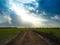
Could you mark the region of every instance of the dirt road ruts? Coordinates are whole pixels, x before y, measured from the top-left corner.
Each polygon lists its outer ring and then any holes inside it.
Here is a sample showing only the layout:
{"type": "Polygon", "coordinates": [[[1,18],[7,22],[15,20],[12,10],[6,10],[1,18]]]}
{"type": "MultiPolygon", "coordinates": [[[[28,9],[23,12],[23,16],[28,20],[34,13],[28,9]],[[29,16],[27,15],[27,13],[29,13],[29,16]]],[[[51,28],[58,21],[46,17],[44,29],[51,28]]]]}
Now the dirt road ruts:
{"type": "Polygon", "coordinates": [[[17,37],[7,44],[5,45],[51,45],[48,40],[44,39],[44,37],[37,33],[31,30],[27,30],[27,31],[20,33],[17,37]]]}

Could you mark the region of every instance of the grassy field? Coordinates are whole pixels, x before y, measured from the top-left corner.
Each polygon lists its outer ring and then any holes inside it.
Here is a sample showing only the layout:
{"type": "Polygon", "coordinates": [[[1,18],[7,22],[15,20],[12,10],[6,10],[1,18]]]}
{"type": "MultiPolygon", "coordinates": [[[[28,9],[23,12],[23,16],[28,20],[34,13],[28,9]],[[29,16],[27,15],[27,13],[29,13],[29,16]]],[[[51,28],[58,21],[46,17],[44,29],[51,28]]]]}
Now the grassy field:
{"type": "Polygon", "coordinates": [[[23,29],[11,28],[0,28],[0,45],[5,45],[2,43],[8,43],[6,42],[13,38],[17,36],[20,32],[27,30],[28,29],[24,29],[23,27],[23,29]]]}
{"type": "Polygon", "coordinates": [[[14,37],[20,33],[20,32],[28,30],[36,30],[40,32],[53,33],[53,35],[54,35],[60,38],[60,28],[0,28],[0,44],[3,43],[8,39],[8,40],[13,37],[14,37]]]}
{"type": "Polygon", "coordinates": [[[43,32],[51,34],[51,33],[57,37],[60,38],[60,28],[34,28],[32,29],[36,30],[40,32],[43,32]]]}

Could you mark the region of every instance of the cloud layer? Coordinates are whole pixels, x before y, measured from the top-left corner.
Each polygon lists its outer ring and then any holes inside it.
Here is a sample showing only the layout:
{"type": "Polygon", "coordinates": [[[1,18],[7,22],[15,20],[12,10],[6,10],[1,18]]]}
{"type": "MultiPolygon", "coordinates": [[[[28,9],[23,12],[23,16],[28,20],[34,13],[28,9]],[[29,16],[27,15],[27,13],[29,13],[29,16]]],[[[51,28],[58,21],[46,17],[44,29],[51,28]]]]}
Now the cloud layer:
{"type": "Polygon", "coordinates": [[[7,26],[14,27],[60,27],[60,0],[46,0],[48,1],[44,0],[22,0],[24,1],[20,0],[7,0],[9,1],[5,0],[0,0],[0,28],[1,26],[5,26],[9,27],[7,26]]]}
{"type": "Polygon", "coordinates": [[[11,20],[13,19],[8,15],[0,15],[0,24],[8,22],[10,24],[12,24],[11,20]]]}
{"type": "Polygon", "coordinates": [[[60,16],[56,15],[52,17],[51,18],[51,19],[56,20],[60,20],[60,16]]]}

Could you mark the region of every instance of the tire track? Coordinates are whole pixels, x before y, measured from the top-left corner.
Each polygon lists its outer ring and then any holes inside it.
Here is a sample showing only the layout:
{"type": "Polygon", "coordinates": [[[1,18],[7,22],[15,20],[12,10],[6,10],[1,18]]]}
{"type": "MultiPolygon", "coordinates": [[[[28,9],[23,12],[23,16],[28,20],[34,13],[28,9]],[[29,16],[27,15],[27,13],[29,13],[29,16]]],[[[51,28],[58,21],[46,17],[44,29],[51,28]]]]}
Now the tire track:
{"type": "Polygon", "coordinates": [[[35,32],[31,30],[27,30],[27,31],[20,33],[17,37],[7,44],[8,45],[51,45],[48,40],[44,39],[44,37],[35,32]]]}

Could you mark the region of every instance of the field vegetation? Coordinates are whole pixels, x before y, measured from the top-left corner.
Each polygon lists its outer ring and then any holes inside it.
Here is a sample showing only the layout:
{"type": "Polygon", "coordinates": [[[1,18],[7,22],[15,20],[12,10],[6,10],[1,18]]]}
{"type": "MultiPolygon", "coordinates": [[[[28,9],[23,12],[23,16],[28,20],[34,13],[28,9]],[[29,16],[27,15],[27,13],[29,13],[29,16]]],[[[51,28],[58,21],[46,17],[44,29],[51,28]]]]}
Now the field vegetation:
{"type": "Polygon", "coordinates": [[[59,38],[60,38],[60,28],[0,28],[0,45],[4,43],[7,43],[7,40],[9,40],[15,37],[20,33],[23,31],[30,30],[34,30],[40,32],[42,32],[52,34],[59,38]]]}

